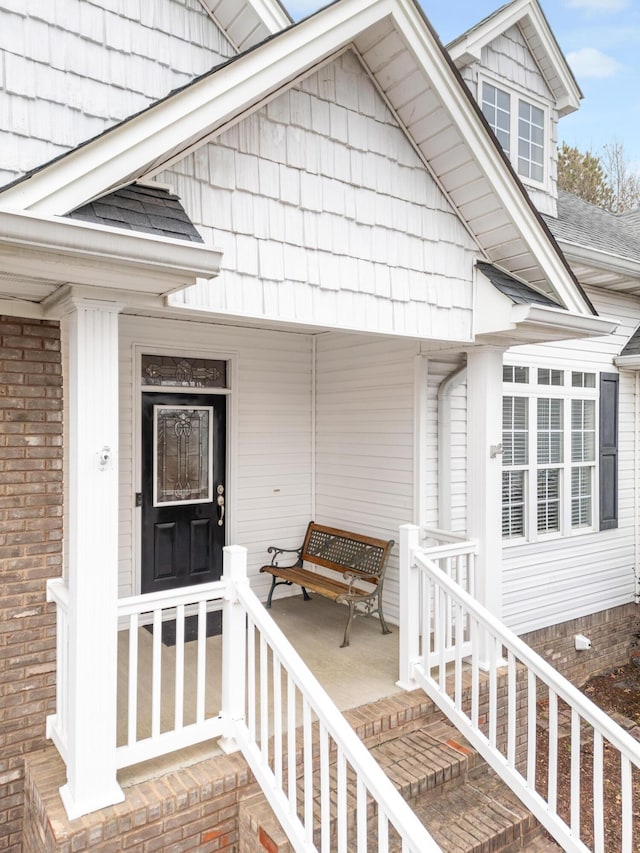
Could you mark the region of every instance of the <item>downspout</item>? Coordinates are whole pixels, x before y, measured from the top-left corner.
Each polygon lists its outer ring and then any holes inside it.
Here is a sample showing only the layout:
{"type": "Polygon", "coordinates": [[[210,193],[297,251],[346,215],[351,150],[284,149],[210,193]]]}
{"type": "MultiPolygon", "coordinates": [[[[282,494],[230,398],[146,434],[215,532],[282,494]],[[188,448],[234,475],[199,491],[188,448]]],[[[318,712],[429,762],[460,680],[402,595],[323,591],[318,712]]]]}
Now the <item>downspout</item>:
{"type": "Polygon", "coordinates": [[[446,377],[440,384],[437,397],[438,407],[438,508],[438,527],[442,530],[450,531],[452,524],[451,499],[451,396],[454,390],[466,379],[467,370],[466,365],[455,370],[446,377]]]}
{"type": "Polygon", "coordinates": [[[313,521],[316,517],[316,437],[317,419],[316,415],[317,411],[316,394],[316,363],[317,353],[316,336],[312,335],[311,363],[311,461],[311,513],[310,517],[313,521]]]}

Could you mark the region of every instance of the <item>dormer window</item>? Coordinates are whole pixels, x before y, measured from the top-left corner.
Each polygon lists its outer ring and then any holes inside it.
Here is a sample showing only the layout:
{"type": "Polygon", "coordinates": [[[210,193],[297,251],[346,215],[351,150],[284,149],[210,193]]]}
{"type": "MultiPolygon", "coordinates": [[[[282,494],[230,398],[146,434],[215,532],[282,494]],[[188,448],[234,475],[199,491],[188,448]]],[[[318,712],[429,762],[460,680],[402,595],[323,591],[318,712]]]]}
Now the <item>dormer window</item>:
{"type": "Polygon", "coordinates": [[[527,181],[542,185],[545,181],[545,109],[517,93],[507,91],[485,80],[481,84],[481,105],[483,113],[501,145],[520,177],[527,181]]]}

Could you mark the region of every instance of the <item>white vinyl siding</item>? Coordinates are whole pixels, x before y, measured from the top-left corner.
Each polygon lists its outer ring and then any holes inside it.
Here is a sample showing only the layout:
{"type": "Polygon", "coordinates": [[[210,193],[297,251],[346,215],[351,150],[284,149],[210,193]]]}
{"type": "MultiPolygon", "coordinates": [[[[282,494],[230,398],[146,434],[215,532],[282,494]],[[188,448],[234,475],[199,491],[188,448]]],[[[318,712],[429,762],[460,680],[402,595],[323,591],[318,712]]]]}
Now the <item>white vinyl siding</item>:
{"type": "Polygon", "coordinates": [[[398,581],[397,562],[399,526],[414,519],[414,367],[415,343],[343,335],[329,334],[318,337],[316,372],[316,521],[395,541],[384,588],[385,615],[396,623],[398,616],[398,581]]]}
{"type": "Polygon", "coordinates": [[[140,490],[137,431],[139,398],[136,388],[136,346],[150,353],[195,353],[202,357],[230,356],[233,360],[236,384],[232,386],[228,409],[228,477],[227,482],[228,544],[238,543],[248,548],[248,563],[252,584],[262,599],[266,598],[269,578],[257,572],[267,559],[267,547],[275,543],[297,548],[311,517],[312,503],[312,473],[311,338],[306,335],[173,321],[165,321],[122,316],[120,323],[120,424],[120,553],[119,586],[120,596],[136,593],[137,554],[139,546],[136,524],[140,511],[134,508],[134,493],[140,490]]]}
{"type": "MultiPolygon", "coordinates": [[[[589,504],[593,491],[591,487],[591,464],[583,465],[579,459],[571,463],[573,472],[571,486],[574,498],[568,510],[575,535],[545,534],[536,542],[515,544],[515,540],[506,541],[503,550],[503,613],[506,623],[519,634],[625,604],[633,600],[635,551],[635,504],[640,488],[636,472],[635,449],[635,373],[621,370],[620,377],[618,496],[619,506],[618,525],[616,529],[586,532],[578,526],[595,511],[589,504]]],[[[598,390],[590,388],[584,396],[579,388],[589,374],[616,371],[612,361],[620,352],[640,321],[640,300],[633,297],[587,288],[587,293],[600,315],[619,318],[621,327],[612,336],[584,341],[568,341],[545,345],[513,348],[505,354],[505,362],[510,363],[517,356],[518,364],[526,363],[530,371],[548,370],[549,385],[538,388],[542,396],[552,397],[551,390],[561,395],[566,389],[559,385],[556,371],[562,371],[565,381],[568,376],[574,398],[586,398],[598,390]]],[[[591,441],[590,415],[576,411],[576,451],[582,453],[591,441]]],[[[517,396],[523,386],[513,384],[510,389],[517,396]]],[[[567,449],[572,452],[572,441],[567,449]]]]}

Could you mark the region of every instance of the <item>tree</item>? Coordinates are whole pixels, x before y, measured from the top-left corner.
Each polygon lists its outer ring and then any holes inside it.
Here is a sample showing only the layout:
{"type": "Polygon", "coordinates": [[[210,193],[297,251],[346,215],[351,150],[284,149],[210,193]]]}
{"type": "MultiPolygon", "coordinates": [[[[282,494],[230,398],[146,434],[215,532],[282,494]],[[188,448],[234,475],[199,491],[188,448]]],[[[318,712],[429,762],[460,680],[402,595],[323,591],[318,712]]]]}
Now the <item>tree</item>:
{"type": "Polygon", "coordinates": [[[606,177],[601,158],[597,155],[590,151],[582,152],[576,147],[570,146],[563,142],[558,152],[558,187],[563,189],[593,204],[606,209],[612,209],[613,197],[613,190],[606,177]]]}
{"type": "Polygon", "coordinates": [[[558,152],[558,187],[576,195],[591,203],[615,213],[622,213],[640,207],[640,173],[632,169],[626,156],[623,144],[617,140],[613,140],[610,144],[604,145],[600,155],[591,151],[582,152],[576,147],[563,143],[558,152]]]}
{"type": "Polygon", "coordinates": [[[616,213],[622,213],[637,208],[640,204],[640,174],[630,168],[623,144],[617,140],[613,140],[613,142],[603,146],[602,162],[612,193],[612,203],[609,209],[616,213]]]}

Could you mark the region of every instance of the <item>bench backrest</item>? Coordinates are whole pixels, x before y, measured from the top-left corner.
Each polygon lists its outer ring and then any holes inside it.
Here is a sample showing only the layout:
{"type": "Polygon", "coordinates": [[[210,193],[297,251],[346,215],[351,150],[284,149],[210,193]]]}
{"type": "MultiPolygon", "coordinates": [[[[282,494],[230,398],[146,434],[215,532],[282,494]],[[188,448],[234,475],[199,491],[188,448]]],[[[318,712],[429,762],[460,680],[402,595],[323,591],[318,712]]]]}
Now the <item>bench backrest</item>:
{"type": "Polygon", "coordinates": [[[321,525],[311,522],[308,527],[301,554],[302,560],[342,573],[350,572],[372,583],[377,583],[383,579],[387,561],[395,540],[383,540],[321,525]]]}

